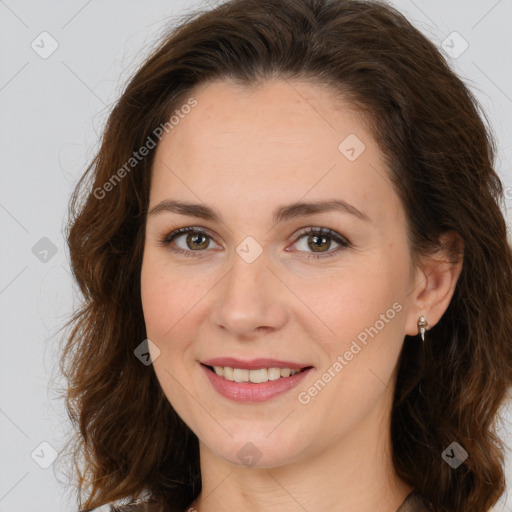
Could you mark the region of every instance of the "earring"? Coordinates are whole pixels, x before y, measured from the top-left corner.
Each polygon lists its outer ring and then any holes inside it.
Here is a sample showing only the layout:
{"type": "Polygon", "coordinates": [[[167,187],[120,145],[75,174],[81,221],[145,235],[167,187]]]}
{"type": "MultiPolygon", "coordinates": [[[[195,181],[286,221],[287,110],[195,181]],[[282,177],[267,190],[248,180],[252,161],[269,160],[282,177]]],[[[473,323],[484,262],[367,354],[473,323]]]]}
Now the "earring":
{"type": "Polygon", "coordinates": [[[427,328],[429,324],[428,323],[423,316],[421,316],[418,321],[419,335],[420,333],[423,343],[424,341],[424,336],[427,328]]]}

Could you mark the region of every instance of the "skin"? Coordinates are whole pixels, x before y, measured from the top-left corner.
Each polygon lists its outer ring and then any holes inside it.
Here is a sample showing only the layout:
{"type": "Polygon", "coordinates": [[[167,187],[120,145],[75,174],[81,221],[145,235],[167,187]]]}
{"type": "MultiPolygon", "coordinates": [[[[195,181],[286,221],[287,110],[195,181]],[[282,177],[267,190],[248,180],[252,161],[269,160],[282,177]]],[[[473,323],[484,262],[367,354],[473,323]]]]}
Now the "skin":
{"type": "Polygon", "coordinates": [[[423,314],[432,327],[448,307],[462,264],[449,264],[440,253],[414,268],[407,240],[405,213],[392,186],[379,148],[351,106],[336,99],[328,87],[303,81],[270,80],[257,87],[239,86],[226,79],[201,86],[192,91],[198,105],[162,139],[155,153],[149,210],[168,198],[207,204],[222,216],[222,223],[166,211],[148,216],[141,279],[143,308],[148,337],[161,352],[152,351],[156,375],[171,404],[200,440],[203,491],[190,510],[213,512],[224,510],[395,512],[412,488],[398,478],[392,467],[389,425],[397,360],[406,334],[418,335],[417,319],[423,314]],[[236,403],[219,395],[211,386],[198,362],[223,355],[246,359],[268,357],[312,365],[316,369],[296,388],[259,404],[236,403]],[[397,303],[402,307],[332,379],[307,405],[298,401],[298,392],[307,391],[350,347],[354,339],[397,303]],[[338,210],[290,219],[273,226],[272,213],[277,207],[300,200],[307,201],[341,199],[368,215],[369,222],[338,210]],[[315,235],[296,236],[301,228],[330,228],[351,242],[347,248],[328,238],[317,253],[308,242],[315,235]],[[166,247],[159,242],[176,228],[201,227],[209,237],[198,251],[185,233],[166,247]],[[356,134],[366,149],[352,162],[337,147],[349,134],[356,134]],[[249,264],[235,249],[250,235],[263,251],[249,264]],[[245,466],[236,453],[250,441],[262,456],[254,466],[245,466]],[[174,253],[171,247],[188,250],[192,257],[174,253]]]}

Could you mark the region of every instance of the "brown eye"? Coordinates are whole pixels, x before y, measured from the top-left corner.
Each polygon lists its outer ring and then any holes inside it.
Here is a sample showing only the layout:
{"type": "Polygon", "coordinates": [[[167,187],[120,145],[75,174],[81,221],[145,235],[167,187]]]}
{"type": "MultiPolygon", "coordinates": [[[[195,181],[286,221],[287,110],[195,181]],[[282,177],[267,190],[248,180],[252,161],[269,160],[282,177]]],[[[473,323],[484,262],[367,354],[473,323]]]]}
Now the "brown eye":
{"type": "Polygon", "coordinates": [[[188,256],[193,256],[198,255],[210,246],[210,241],[213,241],[212,237],[202,230],[191,227],[189,228],[182,228],[174,231],[160,240],[161,245],[168,247],[174,252],[188,256]]]}
{"type": "MultiPolygon", "coordinates": [[[[209,237],[208,237],[201,233],[191,233],[186,236],[185,240],[188,247],[193,250],[198,250],[207,248],[209,244],[209,237]]],[[[179,238],[181,237],[176,237],[179,238]]]]}
{"type": "Polygon", "coordinates": [[[351,243],[346,238],[327,228],[309,228],[299,233],[299,234],[294,245],[300,245],[299,243],[304,239],[301,252],[305,252],[307,256],[317,259],[333,256],[345,248],[351,247],[351,243]],[[332,246],[333,242],[339,246],[333,250],[329,250],[332,246]]]}
{"type": "Polygon", "coordinates": [[[331,245],[331,241],[328,237],[316,235],[309,235],[307,242],[309,247],[315,252],[324,252],[323,249],[329,249],[331,245]]]}

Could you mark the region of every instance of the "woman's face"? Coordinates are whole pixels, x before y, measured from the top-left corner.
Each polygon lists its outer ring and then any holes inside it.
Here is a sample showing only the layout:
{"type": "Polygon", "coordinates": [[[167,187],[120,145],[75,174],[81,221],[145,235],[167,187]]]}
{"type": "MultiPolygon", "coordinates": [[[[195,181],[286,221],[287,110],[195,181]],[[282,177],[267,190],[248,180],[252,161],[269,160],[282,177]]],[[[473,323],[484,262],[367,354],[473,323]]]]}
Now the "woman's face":
{"type": "Polygon", "coordinates": [[[195,107],[183,109],[156,149],[141,277],[143,309],[156,375],[171,404],[211,453],[233,463],[272,467],[306,460],[341,443],[381,432],[391,408],[395,367],[405,334],[417,334],[416,317],[407,299],[417,284],[408,246],[404,213],[376,144],[355,113],[332,97],[329,88],[304,82],[282,80],[249,89],[228,81],[214,82],[194,90],[195,107]],[[176,229],[193,228],[198,232],[173,235],[176,229]],[[207,366],[217,366],[218,375],[207,366]]]}

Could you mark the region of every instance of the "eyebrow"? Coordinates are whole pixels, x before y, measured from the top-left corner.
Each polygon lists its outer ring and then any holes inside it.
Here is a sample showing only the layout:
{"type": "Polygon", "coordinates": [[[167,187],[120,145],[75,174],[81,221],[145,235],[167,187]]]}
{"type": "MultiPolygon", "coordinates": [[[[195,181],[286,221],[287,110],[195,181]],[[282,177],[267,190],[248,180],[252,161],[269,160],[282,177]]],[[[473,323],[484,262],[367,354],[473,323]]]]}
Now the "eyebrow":
{"type": "MultiPolygon", "coordinates": [[[[329,200],[307,202],[297,202],[281,206],[276,209],[273,214],[273,225],[299,217],[302,217],[332,211],[336,211],[352,215],[363,221],[371,222],[369,216],[352,205],[340,199],[331,199],[329,200]]],[[[153,216],[164,212],[168,212],[201,218],[206,220],[222,222],[222,216],[210,207],[204,204],[168,199],[162,201],[149,210],[148,216],[153,216]]]]}

